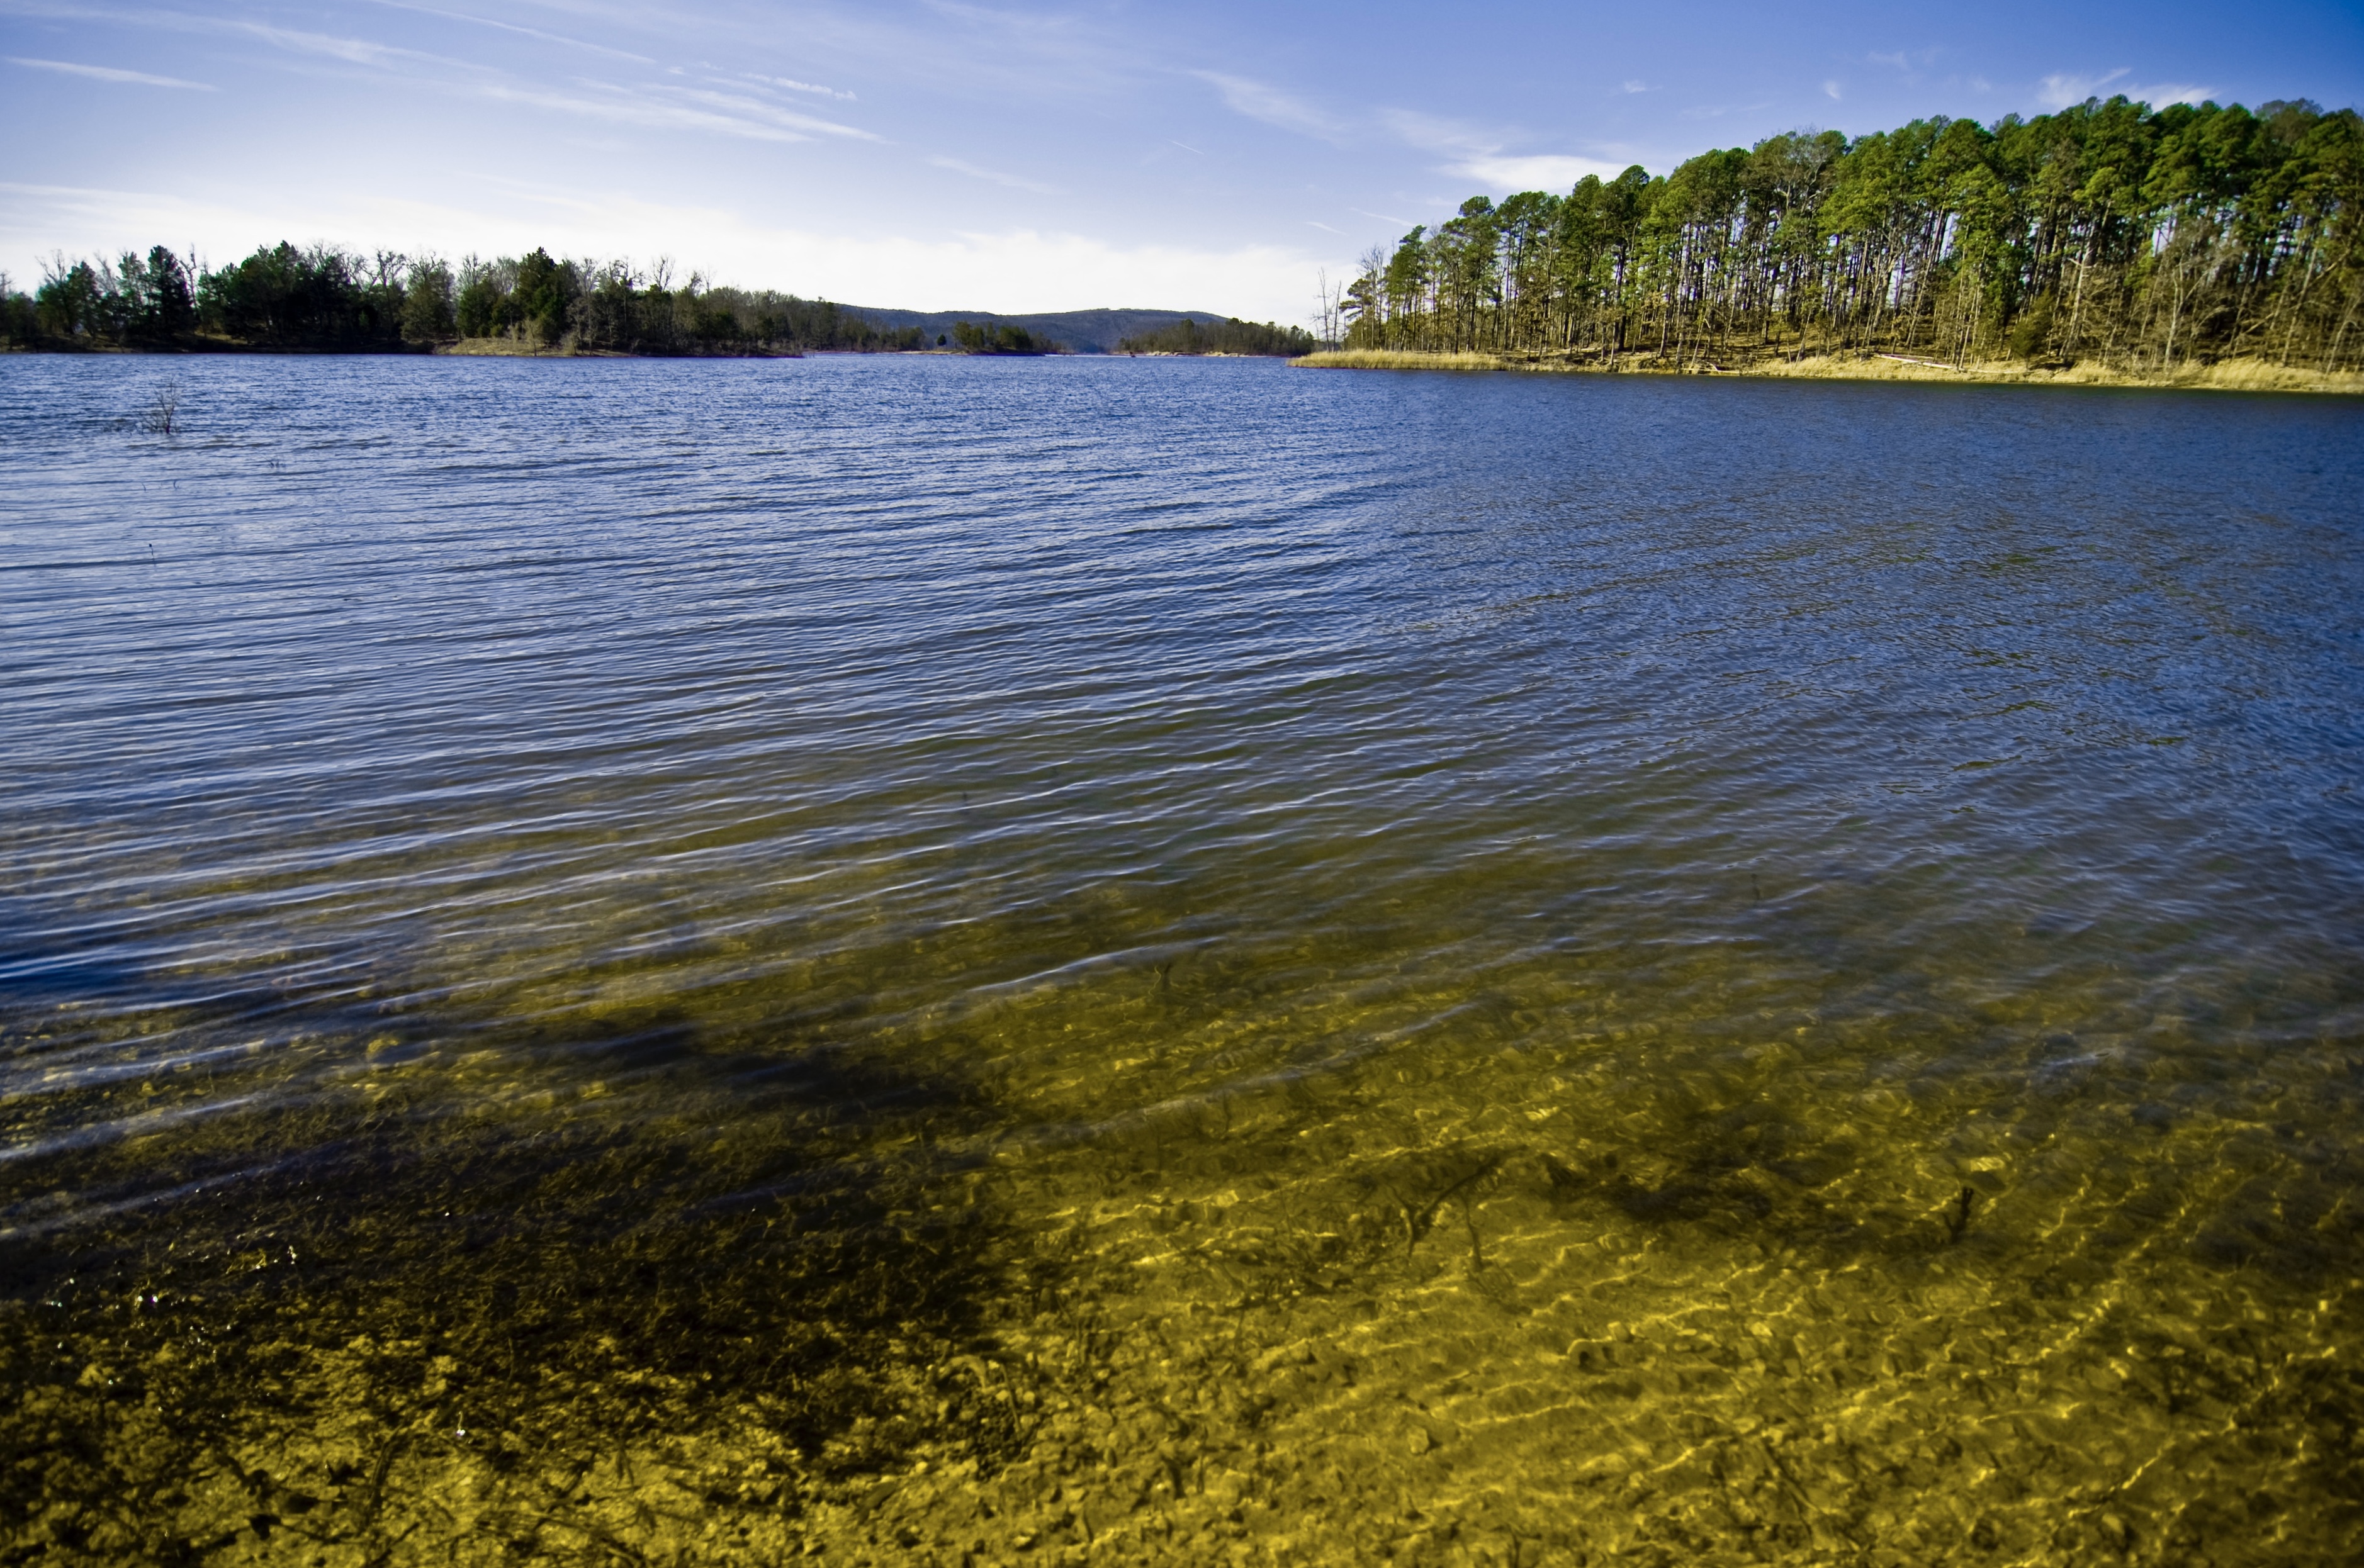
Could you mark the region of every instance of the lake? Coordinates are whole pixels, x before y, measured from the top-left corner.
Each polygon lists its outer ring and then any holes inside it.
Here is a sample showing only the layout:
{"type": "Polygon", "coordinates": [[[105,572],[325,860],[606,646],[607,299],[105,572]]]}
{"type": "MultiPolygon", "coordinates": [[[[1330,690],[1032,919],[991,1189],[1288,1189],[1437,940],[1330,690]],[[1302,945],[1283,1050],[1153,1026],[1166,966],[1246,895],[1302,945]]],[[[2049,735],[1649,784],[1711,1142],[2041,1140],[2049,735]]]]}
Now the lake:
{"type": "Polygon", "coordinates": [[[2364,406],[2337,400],[1689,379],[1315,373],[1262,361],[889,357],[692,362],[85,357],[1,359],[0,1227],[7,1547],[63,1561],[1095,1562],[2331,1562],[2364,1548],[2364,406]],[[172,435],[146,428],[164,384],[182,392],[172,435]]]}

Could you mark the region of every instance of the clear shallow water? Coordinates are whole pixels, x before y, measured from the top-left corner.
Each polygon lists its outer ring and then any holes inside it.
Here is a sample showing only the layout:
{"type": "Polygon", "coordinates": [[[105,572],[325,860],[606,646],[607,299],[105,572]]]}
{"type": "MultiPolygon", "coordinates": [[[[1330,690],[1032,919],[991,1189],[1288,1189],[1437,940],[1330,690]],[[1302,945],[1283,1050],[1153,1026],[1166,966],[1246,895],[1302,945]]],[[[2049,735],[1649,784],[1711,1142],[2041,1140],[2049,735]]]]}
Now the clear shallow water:
{"type": "Polygon", "coordinates": [[[0,505],[0,987],[12,1541],[107,1558],[532,1558],[1211,1561],[2336,1562],[2358,1549],[2364,1054],[2362,408],[2302,400],[1566,378],[1357,375],[1234,362],[833,359],[742,363],[0,361],[9,486],[0,505]],[[162,380],[187,386],[181,435],[133,423],[162,380]]]}

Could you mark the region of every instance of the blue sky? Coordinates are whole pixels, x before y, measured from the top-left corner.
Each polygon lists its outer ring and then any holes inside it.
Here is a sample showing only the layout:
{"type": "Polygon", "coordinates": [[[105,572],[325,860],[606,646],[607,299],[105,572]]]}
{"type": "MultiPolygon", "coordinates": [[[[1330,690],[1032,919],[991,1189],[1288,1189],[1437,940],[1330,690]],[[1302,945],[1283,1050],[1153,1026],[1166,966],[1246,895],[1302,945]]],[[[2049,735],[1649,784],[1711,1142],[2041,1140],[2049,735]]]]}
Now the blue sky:
{"type": "Polygon", "coordinates": [[[1162,305],[1297,321],[1313,310],[1317,279],[1475,194],[1556,187],[1635,161],[1661,172],[1689,154],[1808,125],[1861,133],[1935,113],[1989,120],[2104,94],[2364,106],[2364,5],[2308,3],[1705,5],[971,4],[952,0],[803,5],[708,0],[663,10],[602,0],[322,0],[313,4],[0,0],[0,265],[27,287],[46,258],[170,244],[217,262],[278,238],[457,256],[546,247],[870,305],[1018,311],[1162,305]]]}

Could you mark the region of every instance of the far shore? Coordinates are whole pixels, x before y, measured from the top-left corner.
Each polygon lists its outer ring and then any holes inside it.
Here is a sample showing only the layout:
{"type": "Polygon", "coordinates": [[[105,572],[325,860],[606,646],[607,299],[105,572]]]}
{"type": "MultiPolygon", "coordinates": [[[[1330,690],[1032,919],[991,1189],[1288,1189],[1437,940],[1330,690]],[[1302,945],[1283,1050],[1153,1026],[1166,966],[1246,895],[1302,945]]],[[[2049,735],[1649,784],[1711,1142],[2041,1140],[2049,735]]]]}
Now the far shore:
{"type": "Polygon", "coordinates": [[[1603,361],[1461,352],[1366,350],[1323,350],[1289,361],[1296,368],[1745,376],[1801,379],[2143,388],[2364,395],[2364,373],[2314,371],[2250,359],[2180,367],[2165,373],[2134,373],[2091,363],[2043,368],[2008,360],[1951,363],[1918,356],[1868,351],[1724,363],[1694,361],[1678,369],[1635,355],[1616,365],[1603,361]]]}
{"type": "Polygon", "coordinates": [[[355,348],[254,344],[190,333],[166,344],[84,344],[0,347],[0,355],[58,354],[139,357],[237,355],[318,358],[405,357],[485,357],[545,359],[687,360],[798,359],[808,357],[1128,358],[1267,359],[1283,357],[1215,350],[1188,353],[1157,350],[1080,351],[1064,348],[1021,350],[925,346],[913,348],[789,348],[753,346],[656,352],[584,347],[563,338],[557,344],[541,344],[514,337],[477,337],[416,346],[355,348]]]}
{"type": "Polygon", "coordinates": [[[465,357],[597,358],[688,357],[704,358],[802,358],[802,351],[756,349],[747,350],[688,355],[642,356],[618,350],[577,348],[569,339],[547,347],[511,337],[477,337],[437,344],[429,351],[435,355],[465,357]]]}

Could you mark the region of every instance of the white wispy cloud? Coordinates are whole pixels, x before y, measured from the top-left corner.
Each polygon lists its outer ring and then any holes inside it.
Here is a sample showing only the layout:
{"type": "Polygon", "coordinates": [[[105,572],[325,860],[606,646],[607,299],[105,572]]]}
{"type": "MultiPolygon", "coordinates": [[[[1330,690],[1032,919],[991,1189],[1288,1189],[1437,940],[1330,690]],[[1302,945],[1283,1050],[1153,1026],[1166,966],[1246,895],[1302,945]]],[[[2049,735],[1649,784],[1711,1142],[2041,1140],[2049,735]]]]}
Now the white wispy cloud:
{"type": "Polygon", "coordinates": [[[1389,108],[1381,112],[1380,119],[1399,139],[1422,150],[1468,154],[1498,152],[1503,143],[1500,136],[1467,122],[1419,111],[1389,108]]]}
{"type": "Polygon", "coordinates": [[[1827,96],[1834,101],[1842,98],[1841,85],[1836,80],[1826,80],[1823,84],[1823,90],[1827,96]]]}
{"type": "Polygon", "coordinates": [[[706,131],[742,139],[789,143],[816,141],[815,136],[788,127],[673,101],[602,83],[578,83],[574,91],[541,87],[507,80],[451,84],[449,89],[469,96],[647,128],[706,131]]]}
{"type": "Polygon", "coordinates": [[[128,8],[64,3],[54,0],[9,0],[0,6],[0,14],[67,21],[113,23],[150,34],[160,32],[240,37],[264,42],[283,50],[383,67],[406,60],[453,67],[468,67],[470,62],[372,40],[279,27],[254,21],[168,9],[128,8]]]}
{"type": "Polygon", "coordinates": [[[1247,78],[1206,71],[1189,72],[1217,88],[1227,107],[1243,116],[1273,126],[1332,142],[1341,142],[1348,129],[1344,123],[1317,107],[1274,86],[1247,78]]]}
{"type": "MultiPolygon", "coordinates": [[[[1689,119],[1714,119],[1730,114],[1747,113],[1772,106],[1768,101],[1740,105],[1699,106],[1681,111],[1682,117],[1689,119]]],[[[1839,97],[1839,83],[1834,81],[1823,83],[1824,92],[1833,98],[1839,97]]]]}
{"type": "Polygon", "coordinates": [[[1575,155],[1543,154],[1535,155],[1482,155],[1466,159],[1451,166],[1448,172],[1466,175],[1487,185],[1507,191],[1528,190],[1556,190],[1572,186],[1588,174],[1611,182],[1621,171],[1621,166],[1575,155]]]}
{"type": "Polygon", "coordinates": [[[2185,83],[2162,83],[2145,85],[2127,81],[2132,68],[2123,67],[2099,73],[2056,72],[2042,79],[2036,92],[2037,102],[2055,111],[2065,109],[2103,94],[2103,90],[2156,106],[2170,104],[2197,104],[2213,97],[2215,90],[2208,85],[2185,83]]]}
{"type": "Polygon", "coordinates": [[[223,29],[245,34],[286,50],[404,74],[437,90],[647,128],[708,131],[744,139],[792,142],[833,138],[875,141],[883,139],[871,131],[785,108],[751,95],[668,82],[645,88],[577,77],[569,88],[528,83],[480,64],[365,39],[234,21],[218,24],[223,29]]]}
{"type": "Polygon", "coordinates": [[[1913,50],[1871,51],[1862,57],[1867,63],[1885,66],[1899,72],[1907,73],[1934,65],[1940,51],[1934,47],[1913,50]]]}
{"type": "Polygon", "coordinates": [[[869,130],[789,109],[754,96],[671,82],[643,87],[583,77],[555,84],[526,81],[490,65],[365,39],[168,10],[104,15],[172,31],[226,35],[251,39],[294,56],[331,61],[384,73],[421,89],[452,96],[507,104],[639,128],[705,132],[741,139],[789,143],[831,138],[877,142],[884,139],[869,130]]]}
{"type": "Polygon", "coordinates": [[[17,65],[115,83],[145,85],[210,92],[218,91],[213,84],[124,69],[41,59],[11,56],[6,59],[17,65]]]}
{"type": "MultiPolygon", "coordinates": [[[[724,114],[796,132],[872,141],[884,139],[871,131],[786,109],[743,95],[664,83],[657,85],[655,92],[724,114]]],[[[631,90],[608,85],[610,91],[627,93],[631,90]]]]}
{"type": "Polygon", "coordinates": [[[852,91],[834,89],[822,84],[810,83],[788,78],[748,73],[747,79],[787,90],[813,95],[847,102],[856,101],[856,95],[852,91]]]}
{"type": "Polygon", "coordinates": [[[1621,90],[1627,95],[1639,95],[1654,90],[1645,83],[1638,79],[1631,79],[1621,83],[1621,90]]]}
{"type": "Polygon", "coordinates": [[[389,71],[408,63],[427,64],[448,69],[482,70],[472,62],[370,39],[274,27],[249,21],[190,17],[199,30],[218,30],[248,36],[290,52],[340,61],[389,71]]]}
{"type": "Polygon", "coordinates": [[[2121,67],[2100,74],[2057,72],[2046,76],[2038,84],[2037,99],[2046,106],[2056,110],[2067,108],[2097,95],[2102,88],[2128,75],[2131,68],[2121,67]]]}
{"type": "Polygon", "coordinates": [[[1559,153],[1522,154],[1505,151],[1505,137],[1486,128],[1418,111],[1393,109],[1383,111],[1381,120],[1402,141],[1420,150],[1449,156],[1451,160],[1438,170],[1503,191],[1570,187],[1588,173],[1612,180],[1621,167],[1580,155],[1559,153]]]}
{"type": "MultiPolygon", "coordinates": [[[[944,74],[947,90],[965,94],[1021,92],[1031,99],[1117,92],[1137,83],[1146,69],[1139,58],[1139,38],[1110,15],[1094,16],[1081,10],[1037,11],[965,4],[956,0],[920,0],[933,19],[885,24],[875,41],[892,49],[878,63],[887,69],[908,72],[916,60],[944,74]]],[[[817,5],[801,12],[798,22],[808,25],[829,10],[817,5]]]]}
{"type": "Polygon", "coordinates": [[[930,157],[927,161],[931,165],[1012,188],[1047,195],[1061,195],[1065,194],[1057,187],[976,165],[961,160],[941,155],[930,157]]]}
{"type": "Polygon", "coordinates": [[[1029,38],[1070,36],[1078,30],[1077,18],[1069,15],[1022,11],[960,3],[956,0],[924,0],[928,9],[944,17],[1029,38]]]}
{"type": "Polygon", "coordinates": [[[508,32],[611,58],[653,66],[657,62],[649,57],[566,35],[467,13],[417,4],[410,0],[369,0],[370,4],[508,32]]]}

